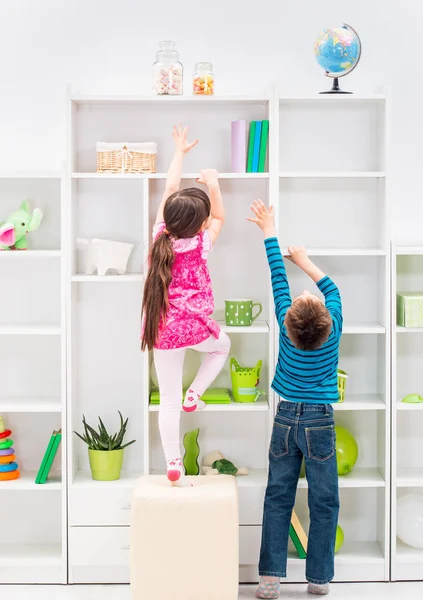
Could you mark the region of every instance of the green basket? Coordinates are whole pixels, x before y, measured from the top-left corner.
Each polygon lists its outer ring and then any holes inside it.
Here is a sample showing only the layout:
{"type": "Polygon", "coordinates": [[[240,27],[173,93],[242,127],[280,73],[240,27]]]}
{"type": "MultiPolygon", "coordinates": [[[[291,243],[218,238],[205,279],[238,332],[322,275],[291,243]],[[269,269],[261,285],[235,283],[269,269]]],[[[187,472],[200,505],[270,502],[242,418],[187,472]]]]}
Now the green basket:
{"type": "Polygon", "coordinates": [[[348,377],[348,374],[344,371],[340,369],[339,368],[337,372],[338,374],[338,386],[339,402],[344,402],[345,396],[346,381],[348,377]]]}
{"type": "Polygon", "coordinates": [[[248,403],[255,402],[261,393],[258,388],[262,363],[260,359],[254,367],[241,367],[234,357],[230,359],[230,367],[232,386],[232,391],[235,402],[248,403]]]}

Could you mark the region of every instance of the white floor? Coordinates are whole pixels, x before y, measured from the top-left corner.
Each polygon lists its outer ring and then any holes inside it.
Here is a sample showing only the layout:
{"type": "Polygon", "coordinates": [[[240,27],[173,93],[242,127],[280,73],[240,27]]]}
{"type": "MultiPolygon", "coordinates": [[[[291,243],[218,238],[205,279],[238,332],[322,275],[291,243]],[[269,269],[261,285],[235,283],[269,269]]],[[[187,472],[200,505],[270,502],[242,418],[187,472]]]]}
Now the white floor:
{"type": "MultiPolygon", "coordinates": [[[[9,600],[130,600],[130,591],[129,586],[99,586],[95,585],[77,586],[0,586],[0,597],[9,600]]],[[[330,600],[398,600],[403,597],[409,600],[423,600],[423,582],[419,583],[369,584],[333,584],[330,596],[330,600]]],[[[281,599],[292,600],[306,597],[305,586],[293,585],[288,585],[282,590],[281,599]]],[[[253,599],[255,587],[249,586],[241,586],[239,600],[253,599]]],[[[172,591],[170,587],[168,599],[172,600],[172,591]]],[[[144,597],[142,600],[151,600],[144,597]]],[[[198,600],[202,600],[200,594],[198,600]]]]}

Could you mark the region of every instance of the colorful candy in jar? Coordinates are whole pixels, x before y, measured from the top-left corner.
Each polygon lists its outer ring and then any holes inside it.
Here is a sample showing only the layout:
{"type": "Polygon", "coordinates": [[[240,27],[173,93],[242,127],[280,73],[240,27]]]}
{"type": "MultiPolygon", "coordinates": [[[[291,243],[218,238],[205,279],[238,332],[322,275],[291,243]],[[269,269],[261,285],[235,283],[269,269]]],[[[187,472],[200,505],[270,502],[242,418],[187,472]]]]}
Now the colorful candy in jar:
{"type": "Polygon", "coordinates": [[[176,66],[165,67],[163,66],[156,69],[155,76],[155,83],[154,92],[158,95],[181,95],[183,91],[183,78],[182,67],[176,66]]]}
{"type": "Polygon", "coordinates": [[[214,86],[215,80],[212,63],[197,63],[195,67],[195,72],[193,78],[193,95],[214,95],[214,86]]]}

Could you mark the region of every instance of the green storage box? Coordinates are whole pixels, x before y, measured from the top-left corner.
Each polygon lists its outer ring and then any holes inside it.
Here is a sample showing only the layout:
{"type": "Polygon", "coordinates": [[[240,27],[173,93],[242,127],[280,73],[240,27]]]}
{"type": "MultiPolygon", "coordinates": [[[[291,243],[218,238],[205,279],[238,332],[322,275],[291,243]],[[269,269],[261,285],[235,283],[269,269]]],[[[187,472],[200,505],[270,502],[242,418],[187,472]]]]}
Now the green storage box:
{"type": "Polygon", "coordinates": [[[262,365],[262,361],[260,359],[254,367],[241,367],[234,357],[230,359],[230,367],[232,386],[232,391],[235,402],[256,402],[261,393],[259,389],[260,374],[262,365]]]}
{"type": "MultiPolygon", "coordinates": [[[[230,404],[231,400],[231,396],[229,390],[225,388],[208,388],[201,398],[206,404],[230,404]]],[[[160,405],[160,397],[159,390],[153,390],[150,394],[150,404],[155,405],[160,405]]]]}
{"type": "Polygon", "coordinates": [[[397,324],[403,327],[410,328],[414,328],[423,327],[423,292],[399,292],[397,295],[397,324]]]}

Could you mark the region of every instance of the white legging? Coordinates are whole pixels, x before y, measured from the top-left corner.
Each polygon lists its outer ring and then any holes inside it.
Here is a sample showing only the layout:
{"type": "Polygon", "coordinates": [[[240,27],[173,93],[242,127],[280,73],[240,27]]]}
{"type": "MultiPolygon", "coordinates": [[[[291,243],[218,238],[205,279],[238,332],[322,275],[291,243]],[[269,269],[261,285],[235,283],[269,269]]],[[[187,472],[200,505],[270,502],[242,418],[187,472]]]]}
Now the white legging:
{"type": "MultiPolygon", "coordinates": [[[[163,449],[167,461],[181,457],[179,437],[180,416],[182,403],[182,390],[183,366],[187,347],[167,350],[154,349],[154,359],[158,381],[160,394],[159,426],[163,449]]],[[[190,347],[191,349],[207,354],[194,380],[190,386],[200,397],[212,383],[223,368],[230,349],[230,339],[224,332],[220,332],[219,339],[212,335],[202,343],[190,347]]]]}

